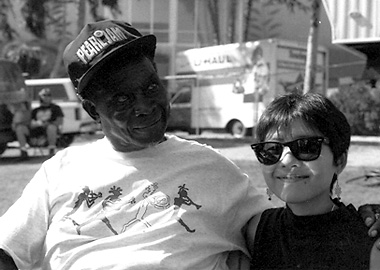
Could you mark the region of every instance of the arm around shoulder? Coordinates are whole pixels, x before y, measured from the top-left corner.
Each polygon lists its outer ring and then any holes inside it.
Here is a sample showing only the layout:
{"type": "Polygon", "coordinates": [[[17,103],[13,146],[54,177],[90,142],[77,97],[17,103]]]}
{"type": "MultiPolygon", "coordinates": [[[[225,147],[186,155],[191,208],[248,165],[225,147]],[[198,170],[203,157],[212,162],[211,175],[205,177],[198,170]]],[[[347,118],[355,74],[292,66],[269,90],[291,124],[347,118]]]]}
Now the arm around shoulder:
{"type": "Polygon", "coordinates": [[[12,257],[7,254],[4,250],[0,249],[0,270],[13,270],[13,269],[17,270],[18,269],[13,260],[12,257]]]}
{"type": "Polygon", "coordinates": [[[376,245],[376,243],[375,243],[372,248],[370,258],[370,270],[376,270],[380,269],[380,251],[376,245]]]}
{"type": "Polygon", "coordinates": [[[246,233],[246,239],[247,247],[251,255],[253,251],[253,248],[256,232],[261,216],[262,213],[258,213],[258,214],[251,218],[251,220],[249,221],[246,233]]]}

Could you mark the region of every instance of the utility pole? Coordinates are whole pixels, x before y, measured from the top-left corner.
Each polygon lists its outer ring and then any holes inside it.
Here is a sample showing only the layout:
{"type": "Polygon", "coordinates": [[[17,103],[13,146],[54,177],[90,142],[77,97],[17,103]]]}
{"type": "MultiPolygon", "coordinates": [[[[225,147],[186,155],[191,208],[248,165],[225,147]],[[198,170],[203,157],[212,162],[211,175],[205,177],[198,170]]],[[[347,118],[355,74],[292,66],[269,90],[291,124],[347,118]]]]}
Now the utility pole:
{"type": "Polygon", "coordinates": [[[307,45],[307,55],[306,60],[305,75],[303,93],[311,92],[315,92],[315,84],[316,70],[317,66],[316,64],[318,48],[318,40],[319,30],[320,18],[321,0],[313,0],[312,7],[312,14],[310,24],[311,22],[309,33],[307,45]]]}

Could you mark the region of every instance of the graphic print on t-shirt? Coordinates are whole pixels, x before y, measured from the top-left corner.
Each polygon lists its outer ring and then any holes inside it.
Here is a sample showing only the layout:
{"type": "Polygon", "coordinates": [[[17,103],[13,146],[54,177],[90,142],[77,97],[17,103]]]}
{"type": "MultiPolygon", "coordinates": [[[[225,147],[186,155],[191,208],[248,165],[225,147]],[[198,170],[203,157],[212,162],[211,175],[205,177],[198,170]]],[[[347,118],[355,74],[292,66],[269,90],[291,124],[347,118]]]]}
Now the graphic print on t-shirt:
{"type": "Polygon", "coordinates": [[[201,205],[199,205],[193,202],[188,196],[188,192],[186,191],[190,190],[184,186],[186,185],[184,183],[183,185],[178,187],[179,188],[178,195],[179,193],[179,197],[178,198],[174,198],[175,212],[177,214],[176,219],[187,231],[191,233],[195,232],[195,229],[190,229],[182,219],[178,216],[178,212],[182,205],[183,204],[190,206],[190,205],[194,205],[196,208],[197,209],[201,208],[201,205]]]}
{"type": "Polygon", "coordinates": [[[37,113],[36,114],[36,120],[43,121],[41,122],[45,123],[49,122],[52,117],[52,111],[49,107],[48,109],[39,109],[37,113]]]}
{"type": "Polygon", "coordinates": [[[195,229],[190,228],[181,217],[180,210],[183,205],[188,206],[194,206],[198,211],[202,206],[192,201],[188,194],[189,190],[184,184],[178,187],[178,195],[171,203],[171,197],[158,190],[158,183],[147,184],[141,191],[122,197],[123,188],[114,186],[108,190],[109,195],[101,201],[101,206],[99,211],[83,218],[83,214],[93,206],[103,196],[101,192],[94,192],[87,186],[84,187],[74,203],[73,209],[65,215],[64,220],[70,219],[78,235],[84,234],[88,235],[90,229],[94,233],[94,226],[106,226],[112,234],[117,235],[132,230],[143,230],[151,227],[155,224],[161,223],[170,219],[174,219],[190,233],[194,233],[195,229]],[[172,206],[172,212],[164,211],[168,209],[172,206]],[[156,215],[159,213],[163,215],[156,215]]]}

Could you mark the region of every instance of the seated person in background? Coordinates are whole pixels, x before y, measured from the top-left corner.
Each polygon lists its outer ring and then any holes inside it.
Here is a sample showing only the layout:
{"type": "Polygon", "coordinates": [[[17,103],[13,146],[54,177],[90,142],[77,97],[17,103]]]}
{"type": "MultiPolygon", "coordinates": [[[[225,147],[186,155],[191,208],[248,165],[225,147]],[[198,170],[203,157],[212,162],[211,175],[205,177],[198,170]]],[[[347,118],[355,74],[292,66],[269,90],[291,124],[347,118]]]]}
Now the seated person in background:
{"type": "Polygon", "coordinates": [[[379,252],[373,245],[375,239],[368,237],[368,231],[353,204],[346,205],[340,201],[341,190],[338,184],[338,176],[346,166],[351,133],[346,117],[324,96],[317,94],[290,94],[275,99],[266,109],[262,115],[256,130],[258,143],[251,145],[259,161],[270,194],[274,194],[286,203],[285,207],[268,209],[253,218],[248,229],[248,247],[252,255],[251,269],[380,269],[380,259],[379,252]],[[333,200],[333,192],[337,196],[333,200]]]}
{"type": "Polygon", "coordinates": [[[46,136],[48,142],[49,154],[51,156],[55,154],[56,145],[59,128],[62,124],[64,115],[60,107],[56,104],[52,103],[51,92],[49,88],[43,88],[39,93],[40,102],[40,106],[36,108],[32,111],[31,120],[29,127],[26,125],[19,125],[15,127],[16,136],[20,144],[21,158],[27,158],[28,156],[26,148],[27,137],[33,138],[37,138],[42,136],[46,136]]]}
{"type": "Polygon", "coordinates": [[[12,129],[15,133],[20,145],[21,155],[22,158],[27,158],[27,153],[26,148],[27,138],[25,134],[29,134],[29,127],[31,119],[31,111],[30,106],[31,105],[26,102],[21,102],[23,103],[18,103],[8,104],[8,106],[7,107],[12,116],[12,129]]]}

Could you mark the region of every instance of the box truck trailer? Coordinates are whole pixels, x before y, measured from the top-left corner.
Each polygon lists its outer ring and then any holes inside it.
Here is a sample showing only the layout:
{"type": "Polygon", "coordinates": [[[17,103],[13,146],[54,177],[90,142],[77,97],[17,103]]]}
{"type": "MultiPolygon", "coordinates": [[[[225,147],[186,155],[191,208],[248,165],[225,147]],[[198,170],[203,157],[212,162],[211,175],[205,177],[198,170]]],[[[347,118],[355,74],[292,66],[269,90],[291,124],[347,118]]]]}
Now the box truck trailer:
{"type": "MultiPolygon", "coordinates": [[[[176,60],[176,75],[165,77],[171,96],[172,109],[168,130],[180,129],[193,133],[199,133],[203,130],[225,130],[236,137],[244,137],[256,125],[261,114],[269,102],[279,95],[296,91],[302,92],[305,71],[306,57],[306,44],[291,41],[276,39],[266,39],[253,42],[237,43],[199,48],[178,52],[176,60]]],[[[317,66],[315,82],[315,92],[325,94],[328,80],[328,54],[325,48],[319,46],[317,56],[317,66]]]]}

